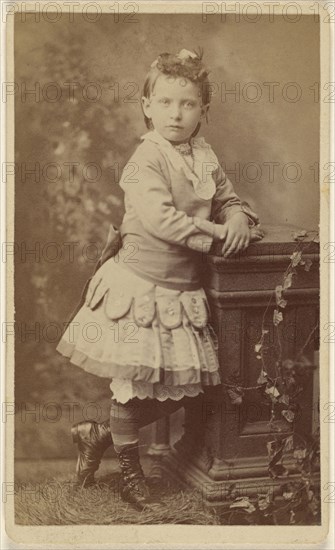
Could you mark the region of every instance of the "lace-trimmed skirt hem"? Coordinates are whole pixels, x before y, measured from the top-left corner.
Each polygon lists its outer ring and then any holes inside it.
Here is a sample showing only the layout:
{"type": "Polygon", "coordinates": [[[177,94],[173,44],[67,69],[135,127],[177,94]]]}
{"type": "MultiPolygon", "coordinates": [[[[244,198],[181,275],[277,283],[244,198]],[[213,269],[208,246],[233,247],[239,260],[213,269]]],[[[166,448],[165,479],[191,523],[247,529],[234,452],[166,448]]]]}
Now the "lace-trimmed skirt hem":
{"type": "Polygon", "coordinates": [[[90,282],[85,303],[65,331],[57,347],[57,351],[69,358],[71,362],[86,371],[101,377],[112,379],[122,379],[165,386],[183,386],[191,384],[210,385],[220,385],[219,365],[217,354],[217,338],[209,322],[209,308],[204,290],[186,291],[171,290],[153,284],[141,278],[133,272],[122,267],[111,258],[99,269],[90,282]]]}
{"type": "Polygon", "coordinates": [[[174,401],[178,401],[185,397],[194,397],[204,392],[201,384],[191,384],[170,386],[157,383],[152,384],[140,381],[138,382],[130,380],[120,379],[114,378],[110,385],[113,397],[117,402],[124,403],[135,397],[141,400],[148,398],[163,401],[170,399],[174,401]]]}

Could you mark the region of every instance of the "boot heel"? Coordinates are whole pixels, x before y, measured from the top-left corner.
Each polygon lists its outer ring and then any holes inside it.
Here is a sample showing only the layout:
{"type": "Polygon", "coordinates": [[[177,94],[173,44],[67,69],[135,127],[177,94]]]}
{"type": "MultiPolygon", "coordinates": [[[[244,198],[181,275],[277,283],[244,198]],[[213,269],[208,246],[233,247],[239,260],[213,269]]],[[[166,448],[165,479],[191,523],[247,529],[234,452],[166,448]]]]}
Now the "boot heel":
{"type": "Polygon", "coordinates": [[[78,423],[71,428],[71,432],[73,441],[73,443],[78,443],[78,423]]]}

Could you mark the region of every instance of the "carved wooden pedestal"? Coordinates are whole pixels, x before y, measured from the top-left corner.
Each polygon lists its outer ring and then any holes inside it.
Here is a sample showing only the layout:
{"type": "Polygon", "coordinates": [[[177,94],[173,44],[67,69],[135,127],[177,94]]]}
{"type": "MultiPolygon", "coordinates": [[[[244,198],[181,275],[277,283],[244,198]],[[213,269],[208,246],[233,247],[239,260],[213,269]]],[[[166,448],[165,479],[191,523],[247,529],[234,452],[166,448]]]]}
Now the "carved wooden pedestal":
{"type": "MultiPolygon", "coordinates": [[[[292,432],[292,424],[279,414],[270,424],[271,404],[260,389],[246,391],[241,405],[233,405],[227,393],[228,385],[235,381],[243,387],[256,387],[261,368],[261,362],[255,351],[255,346],[260,339],[262,322],[267,331],[264,344],[268,348],[264,356],[268,373],[273,378],[277,377],[275,365],[280,345],[282,359],[295,359],[304,345],[304,355],[311,365],[301,380],[303,390],[297,398],[300,408],[295,420],[295,432],[308,436],[318,422],[317,352],[318,346],[318,331],[314,329],[318,323],[319,311],[319,267],[318,244],[312,241],[314,235],[303,243],[293,241],[293,233],[297,228],[286,227],[265,227],[266,236],[262,241],[250,245],[247,251],[231,259],[210,255],[203,255],[204,286],[211,306],[212,323],[218,337],[218,349],[222,380],[224,385],[210,389],[205,394],[201,410],[185,411],[185,433],[170,452],[163,458],[164,467],[185,481],[202,490],[206,500],[217,503],[224,502],[233,482],[242,495],[275,488],[277,482],[269,477],[268,468],[267,442],[292,432]],[[293,276],[292,285],[284,294],[287,306],[282,309],[283,320],[278,326],[282,343],[278,342],[272,315],[276,306],[274,288],[283,283],[283,276],[290,263],[290,257],[299,245],[303,248],[304,265],[297,266],[297,273],[293,276]]],[[[293,467],[293,461],[286,460],[287,468],[293,467]]]]}

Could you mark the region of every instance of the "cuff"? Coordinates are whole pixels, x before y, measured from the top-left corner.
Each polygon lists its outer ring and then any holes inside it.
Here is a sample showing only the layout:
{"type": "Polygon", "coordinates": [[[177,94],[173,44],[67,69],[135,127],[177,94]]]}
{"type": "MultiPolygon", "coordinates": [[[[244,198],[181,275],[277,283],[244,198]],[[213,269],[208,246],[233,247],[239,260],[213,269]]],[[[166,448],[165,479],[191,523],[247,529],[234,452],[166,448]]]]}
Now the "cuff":
{"type": "Polygon", "coordinates": [[[251,210],[251,209],[248,205],[246,206],[242,205],[241,207],[235,207],[237,208],[232,211],[232,210],[229,211],[229,215],[227,217],[226,221],[230,220],[234,215],[238,213],[242,213],[246,215],[248,219],[248,221],[249,227],[253,227],[258,226],[260,222],[259,218],[255,212],[251,210]]]}
{"type": "Polygon", "coordinates": [[[219,213],[215,218],[215,222],[222,225],[226,223],[231,217],[237,213],[243,213],[243,210],[241,205],[233,205],[228,208],[226,208],[219,213]]]}
{"type": "Polygon", "coordinates": [[[242,209],[243,213],[247,215],[249,224],[249,227],[253,227],[257,225],[259,225],[260,221],[258,215],[252,210],[247,202],[243,202],[241,206],[242,206],[242,209]]]}

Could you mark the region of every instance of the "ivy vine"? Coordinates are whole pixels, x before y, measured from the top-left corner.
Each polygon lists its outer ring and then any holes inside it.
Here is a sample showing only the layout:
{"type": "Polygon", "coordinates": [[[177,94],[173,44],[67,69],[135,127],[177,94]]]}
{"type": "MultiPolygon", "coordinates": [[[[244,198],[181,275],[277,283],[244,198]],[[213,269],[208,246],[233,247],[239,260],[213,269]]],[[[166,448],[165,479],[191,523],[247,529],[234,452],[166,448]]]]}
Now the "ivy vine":
{"type": "Polygon", "coordinates": [[[318,322],[311,330],[295,357],[283,357],[283,348],[279,326],[283,322],[288,301],[287,291],[291,286],[300,268],[309,273],[313,262],[304,256],[313,242],[319,242],[318,232],[299,231],[292,236],[298,243],[297,248],[289,258],[289,264],[283,275],[281,284],[277,285],[270,297],[262,317],[261,335],[254,347],[256,358],[260,363],[260,369],[256,384],[249,386],[244,386],[235,381],[222,383],[227,389],[231,403],[238,406],[242,404],[245,393],[254,390],[259,390],[269,403],[271,408],[269,424],[276,431],[274,420],[279,416],[291,425],[292,429],[289,434],[279,434],[273,439],[267,442],[268,470],[270,478],[280,480],[278,494],[274,495],[272,490],[257,495],[256,501],[244,496],[236,496],[223,514],[223,523],[232,524],[283,524],[296,524],[315,523],[319,522],[320,506],[319,490],[313,482],[313,473],[319,466],[319,431],[310,436],[303,436],[295,431],[295,422],[299,408],[296,398],[304,391],[299,383],[300,377],[314,367],[303,353],[318,329],[318,322]],[[277,356],[273,366],[266,363],[266,353],[273,345],[266,344],[266,338],[269,332],[265,327],[265,319],[275,300],[272,318],[275,332],[277,356]],[[289,478],[291,472],[285,466],[285,460],[288,456],[293,459],[295,479],[289,478]],[[275,376],[269,376],[270,367],[274,366],[275,376]]]}

